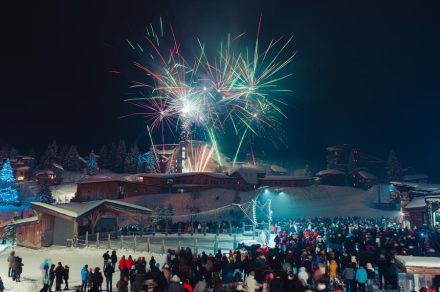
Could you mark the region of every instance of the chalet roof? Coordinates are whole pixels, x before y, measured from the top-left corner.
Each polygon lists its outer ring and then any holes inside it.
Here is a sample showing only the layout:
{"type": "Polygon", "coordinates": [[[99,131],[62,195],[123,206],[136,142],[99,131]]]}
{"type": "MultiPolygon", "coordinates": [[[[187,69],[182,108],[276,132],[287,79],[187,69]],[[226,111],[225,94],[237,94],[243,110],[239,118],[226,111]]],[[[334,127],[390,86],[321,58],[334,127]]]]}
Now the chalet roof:
{"type": "Polygon", "coordinates": [[[272,164],[270,167],[270,169],[274,172],[283,173],[287,173],[287,170],[284,168],[278,165],[272,164]]]}
{"type": "Polygon", "coordinates": [[[407,204],[404,209],[409,209],[422,208],[426,206],[425,197],[415,197],[407,204]]]}
{"type": "Polygon", "coordinates": [[[430,257],[410,256],[406,256],[396,255],[395,258],[399,266],[401,266],[406,271],[410,273],[412,269],[416,269],[425,268],[426,270],[430,270],[434,269],[438,272],[440,268],[440,257],[430,257]]]}
{"type": "Polygon", "coordinates": [[[418,174],[414,174],[404,175],[402,178],[403,181],[407,181],[420,180],[424,180],[428,179],[428,176],[426,174],[420,173],[418,174]]]}
{"type": "Polygon", "coordinates": [[[20,170],[29,170],[30,168],[30,166],[18,166],[20,167],[16,167],[13,169],[20,170]]]}
{"type": "Polygon", "coordinates": [[[363,170],[359,171],[358,174],[362,177],[366,179],[374,179],[374,180],[378,178],[375,175],[363,170]]]}
{"type": "Polygon", "coordinates": [[[13,225],[17,225],[29,223],[33,222],[37,222],[38,220],[38,216],[34,216],[30,217],[22,219],[18,219],[10,223],[13,225]]]}
{"type": "Polygon", "coordinates": [[[43,174],[47,174],[45,175],[50,174],[56,174],[52,171],[54,170],[48,169],[44,169],[39,171],[36,173],[37,176],[43,174]]]}
{"type": "Polygon", "coordinates": [[[146,173],[138,174],[138,176],[143,177],[152,177],[168,179],[183,177],[198,175],[205,175],[218,178],[228,178],[227,174],[222,173],[210,172],[191,172],[187,173],[171,173],[167,174],[163,173],[146,173]]]}
{"type": "Polygon", "coordinates": [[[34,209],[34,207],[50,210],[54,212],[74,218],[77,218],[81,216],[102,205],[108,205],[119,208],[136,211],[136,212],[146,214],[151,214],[152,210],[141,206],[128,203],[122,201],[110,200],[102,200],[92,201],[84,203],[71,203],[55,205],[52,205],[40,202],[32,202],[31,205],[34,209]]]}
{"type": "Polygon", "coordinates": [[[307,176],[265,176],[265,177],[260,179],[260,180],[265,181],[280,181],[278,180],[289,181],[306,180],[310,180],[311,178],[307,176]]]}
{"type": "Polygon", "coordinates": [[[316,173],[316,176],[333,175],[344,175],[345,177],[345,173],[339,170],[333,169],[324,169],[326,170],[322,170],[316,173]]]}
{"type": "Polygon", "coordinates": [[[111,182],[113,181],[118,182],[122,182],[126,180],[121,177],[115,178],[117,177],[99,177],[97,178],[90,178],[82,180],[79,184],[95,183],[106,182],[111,182]]]}
{"type": "Polygon", "coordinates": [[[231,167],[227,170],[227,174],[230,176],[236,173],[237,173],[249,184],[257,184],[258,182],[258,178],[257,174],[262,173],[266,173],[259,168],[259,167],[252,165],[247,165],[245,166],[241,166],[231,167]]]}
{"type": "Polygon", "coordinates": [[[390,183],[398,187],[403,186],[411,189],[415,191],[431,193],[429,192],[440,192],[440,184],[419,183],[404,182],[398,181],[391,181],[390,183]]]}

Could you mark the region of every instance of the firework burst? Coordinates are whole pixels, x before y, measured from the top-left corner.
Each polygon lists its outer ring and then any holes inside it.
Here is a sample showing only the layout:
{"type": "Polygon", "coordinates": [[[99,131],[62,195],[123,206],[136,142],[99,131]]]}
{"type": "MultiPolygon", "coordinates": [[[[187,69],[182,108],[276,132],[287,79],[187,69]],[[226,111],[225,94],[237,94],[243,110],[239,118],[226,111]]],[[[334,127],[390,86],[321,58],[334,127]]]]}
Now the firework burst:
{"type": "MultiPolygon", "coordinates": [[[[267,46],[261,49],[260,41],[261,17],[254,46],[250,48],[238,44],[247,34],[242,33],[234,37],[228,36],[225,42],[220,42],[220,48],[213,56],[207,52],[205,44],[197,39],[198,55],[186,58],[182,55],[182,48],[171,26],[166,31],[161,18],[158,29],[151,25],[146,28],[145,45],[135,44],[127,40],[128,44],[143,57],[144,62],[134,62],[134,65],[145,73],[145,80],[132,81],[132,88],[139,88],[140,97],[127,100],[139,107],[141,111],[130,115],[142,115],[148,120],[152,131],[160,129],[163,134],[166,129],[179,136],[179,139],[190,139],[197,135],[210,142],[218,153],[217,137],[231,129],[240,139],[234,159],[234,163],[244,141],[249,137],[263,135],[279,126],[285,117],[282,110],[285,103],[279,98],[281,93],[289,92],[288,89],[280,88],[280,82],[291,75],[284,70],[293,60],[295,53],[289,53],[292,37],[285,40],[281,38],[271,40],[267,46]],[[236,50],[231,47],[243,49],[236,50]]],[[[210,158],[213,152],[207,152],[210,158]]]]}

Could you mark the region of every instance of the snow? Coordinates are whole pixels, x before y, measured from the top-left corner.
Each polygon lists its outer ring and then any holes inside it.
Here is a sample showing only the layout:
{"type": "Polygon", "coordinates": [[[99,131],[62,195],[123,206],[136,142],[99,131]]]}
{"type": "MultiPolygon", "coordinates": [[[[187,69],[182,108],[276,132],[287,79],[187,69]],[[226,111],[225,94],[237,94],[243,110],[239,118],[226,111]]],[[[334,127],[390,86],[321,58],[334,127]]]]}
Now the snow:
{"type": "Polygon", "coordinates": [[[440,268],[440,257],[428,257],[408,256],[404,256],[396,255],[395,258],[406,267],[425,267],[436,268],[440,268]]]}
{"type": "MultiPolygon", "coordinates": [[[[14,248],[17,255],[23,258],[23,268],[22,281],[18,283],[7,277],[7,259],[10,249],[0,251],[0,260],[4,268],[0,269],[0,274],[5,286],[5,291],[12,292],[33,292],[38,291],[42,288],[40,266],[44,259],[48,259],[55,264],[60,261],[63,265],[67,264],[70,268],[70,275],[69,285],[71,288],[81,285],[80,272],[85,263],[92,267],[100,267],[102,271],[103,264],[102,255],[106,250],[104,249],[90,248],[76,249],[78,248],[56,247],[44,248],[37,250],[29,249],[21,247],[14,248]]],[[[135,252],[126,250],[117,250],[118,259],[123,255],[132,255],[135,259],[144,255],[148,262],[152,255],[161,266],[165,263],[165,255],[135,252]]],[[[117,270],[113,277],[113,285],[115,288],[119,273],[117,270]]]]}
{"type": "MultiPolygon", "coordinates": [[[[349,187],[318,185],[319,186],[299,187],[267,188],[268,193],[257,191],[239,192],[240,203],[245,203],[256,198],[260,193],[259,200],[263,202],[267,199],[271,199],[274,218],[301,217],[309,217],[320,216],[324,217],[343,216],[360,216],[364,217],[385,216],[398,216],[400,212],[375,209],[370,207],[377,197],[377,188],[374,187],[366,191],[361,189],[349,187]]],[[[160,204],[166,207],[171,203],[175,210],[175,215],[186,215],[190,213],[190,208],[202,211],[207,211],[219,208],[234,203],[236,196],[236,190],[220,189],[214,189],[195,193],[161,194],[138,196],[125,199],[125,201],[154,209],[160,204]]],[[[381,185],[382,202],[386,202],[385,199],[390,200],[386,185],[381,185]]],[[[209,220],[215,220],[214,213],[209,220]]]]}
{"type": "Polygon", "coordinates": [[[428,179],[428,176],[425,174],[419,173],[421,174],[416,174],[404,175],[402,178],[403,181],[407,181],[420,180],[424,180],[428,179]]]}
{"type": "Polygon", "coordinates": [[[331,175],[345,175],[345,173],[341,171],[334,169],[325,169],[327,170],[318,171],[320,172],[316,173],[316,176],[331,175]]]}
{"type": "Polygon", "coordinates": [[[146,213],[151,213],[151,210],[140,206],[127,203],[127,202],[112,200],[104,199],[106,200],[100,200],[83,203],[73,203],[54,205],[44,203],[40,202],[32,202],[31,205],[51,210],[55,212],[69,216],[73,218],[77,218],[97,207],[103,204],[109,203],[107,204],[133,209],[139,212],[146,213]]]}
{"type": "Polygon", "coordinates": [[[272,181],[289,180],[287,181],[296,180],[310,180],[310,177],[306,176],[282,176],[274,175],[272,176],[264,176],[266,177],[259,179],[262,181],[272,181]]]}
{"type": "Polygon", "coordinates": [[[37,222],[38,220],[38,216],[31,216],[33,217],[23,218],[25,219],[20,219],[13,221],[13,225],[17,225],[25,223],[33,222],[37,222]]]}
{"type": "Polygon", "coordinates": [[[409,202],[407,206],[405,206],[405,209],[419,208],[424,207],[426,206],[425,197],[415,197],[409,202]]]}
{"type": "Polygon", "coordinates": [[[366,179],[371,179],[376,180],[377,178],[376,176],[368,172],[364,171],[359,171],[359,173],[358,171],[359,175],[366,179]]]}

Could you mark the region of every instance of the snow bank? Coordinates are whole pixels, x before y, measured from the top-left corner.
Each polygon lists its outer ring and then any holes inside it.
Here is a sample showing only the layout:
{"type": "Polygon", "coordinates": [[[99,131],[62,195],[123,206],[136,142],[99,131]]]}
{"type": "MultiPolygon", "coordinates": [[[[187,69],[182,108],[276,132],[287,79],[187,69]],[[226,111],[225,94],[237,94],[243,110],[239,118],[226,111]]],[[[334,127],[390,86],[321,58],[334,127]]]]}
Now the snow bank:
{"type": "MultiPolygon", "coordinates": [[[[102,254],[107,250],[103,249],[89,248],[79,249],[63,247],[55,247],[45,248],[38,250],[34,250],[20,247],[16,247],[15,250],[17,255],[23,258],[23,268],[22,281],[18,283],[12,281],[12,279],[7,277],[7,257],[10,251],[8,250],[0,254],[0,261],[4,268],[0,269],[0,275],[4,282],[5,286],[5,291],[12,292],[35,292],[42,288],[40,266],[44,259],[49,259],[52,263],[57,264],[60,260],[63,265],[67,264],[70,268],[70,274],[69,287],[72,288],[81,284],[80,272],[83,266],[87,264],[92,267],[103,267],[103,263],[102,254]]],[[[156,260],[162,266],[165,262],[165,256],[158,254],[144,253],[121,250],[116,250],[119,259],[124,254],[127,258],[129,254],[134,258],[145,256],[148,262],[152,254],[156,260]]],[[[115,286],[119,275],[119,271],[115,272],[113,284],[115,286]]]]}

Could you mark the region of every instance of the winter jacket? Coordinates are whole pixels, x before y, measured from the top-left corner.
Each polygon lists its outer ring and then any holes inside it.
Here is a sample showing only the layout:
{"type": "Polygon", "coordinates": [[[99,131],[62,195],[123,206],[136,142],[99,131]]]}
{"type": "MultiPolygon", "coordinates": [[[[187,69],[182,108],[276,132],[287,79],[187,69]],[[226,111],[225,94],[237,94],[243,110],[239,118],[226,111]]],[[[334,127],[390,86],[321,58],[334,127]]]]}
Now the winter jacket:
{"type": "Polygon", "coordinates": [[[55,278],[55,274],[54,269],[51,268],[49,271],[49,280],[54,280],[55,278]]]}
{"type": "Polygon", "coordinates": [[[356,272],[356,281],[359,283],[366,283],[368,278],[367,277],[367,273],[364,267],[360,267],[356,272]]]}
{"type": "Polygon", "coordinates": [[[335,278],[337,274],[337,270],[338,268],[336,261],[332,260],[330,265],[329,268],[329,274],[330,278],[335,278]]]}
{"type": "Polygon", "coordinates": [[[9,255],[7,259],[8,263],[9,263],[9,267],[12,268],[12,264],[15,260],[15,256],[11,255],[9,255]]]}
{"type": "Polygon", "coordinates": [[[133,259],[129,257],[130,258],[127,258],[125,262],[126,264],[127,269],[130,270],[131,270],[132,267],[134,263],[133,259]]]}
{"type": "Polygon", "coordinates": [[[300,267],[298,275],[298,277],[301,281],[304,286],[308,285],[309,275],[306,271],[305,267],[300,267]]]}
{"type": "Polygon", "coordinates": [[[87,268],[84,266],[81,271],[81,279],[82,281],[86,281],[87,280],[88,272],[87,268]]]}
{"type": "Polygon", "coordinates": [[[108,278],[112,277],[112,276],[115,271],[113,267],[109,264],[105,267],[104,272],[104,274],[106,278],[108,278]]]}
{"type": "Polygon", "coordinates": [[[127,265],[126,259],[125,258],[121,258],[118,265],[119,269],[119,270],[123,271],[121,270],[128,270],[127,265]]]}
{"type": "Polygon", "coordinates": [[[206,292],[207,290],[207,285],[206,281],[202,280],[200,280],[195,286],[193,290],[193,292],[206,292]]]}
{"type": "Polygon", "coordinates": [[[183,288],[181,284],[177,282],[178,283],[174,282],[171,282],[168,289],[168,292],[184,292],[183,288]]]}
{"type": "Polygon", "coordinates": [[[255,292],[259,287],[260,286],[256,280],[253,275],[249,275],[246,279],[246,285],[248,289],[247,291],[250,292],[255,292]]]}
{"type": "Polygon", "coordinates": [[[347,267],[343,270],[342,275],[345,280],[354,280],[355,278],[355,269],[353,267],[349,266],[347,267]]]}
{"type": "Polygon", "coordinates": [[[117,261],[117,255],[114,253],[113,252],[111,256],[110,259],[111,257],[111,262],[114,263],[118,262],[117,261]]]}

